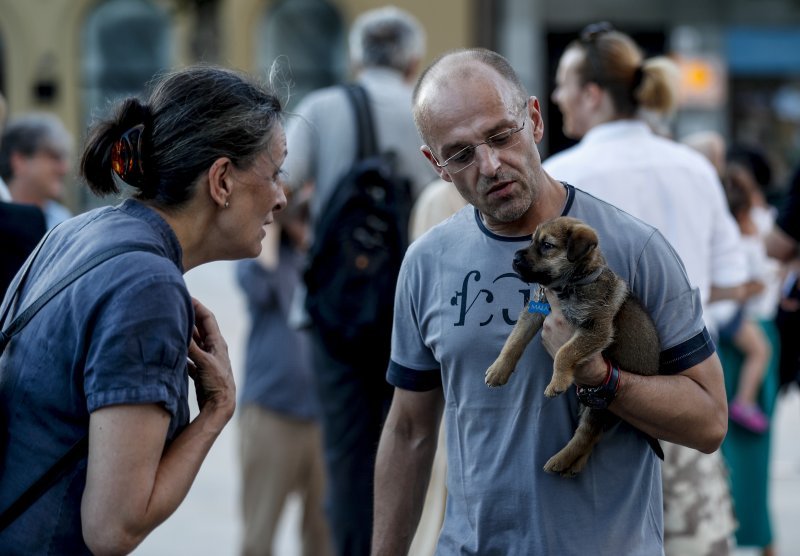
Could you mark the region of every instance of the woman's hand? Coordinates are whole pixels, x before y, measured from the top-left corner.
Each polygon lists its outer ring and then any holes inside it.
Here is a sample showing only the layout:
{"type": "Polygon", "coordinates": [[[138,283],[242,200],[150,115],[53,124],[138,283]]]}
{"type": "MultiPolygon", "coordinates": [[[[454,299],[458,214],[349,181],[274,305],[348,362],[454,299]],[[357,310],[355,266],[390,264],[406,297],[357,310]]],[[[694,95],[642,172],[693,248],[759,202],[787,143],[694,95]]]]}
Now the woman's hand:
{"type": "Polygon", "coordinates": [[[189,346],[189,374],[194,381],[198,404],[201,411],[208,410],[219,413],[224,419],[223,425],[233,416],[236,398],[235,385],[226,342],[222,336],[215,318],[209,309],[193,298],[193,305],[195,312],[195,325],[193,338],[189,346]]]}
{"type": "Polygon", "coordinates": [[[233,415],[235,407],[235,386],[226,345],[213,314],[194,298],[195,320],[194,336],[189,346],[189,373],[195,384],[200,414],[165,447],[171,416],[160,404],[123,404],[106,406],[95,411],[90,415],[87,478],[81,506],[82,528],[84,539],[94,554],[128,554],[158,525],[174,512],[186,495],[213,443],[233,415]]]}

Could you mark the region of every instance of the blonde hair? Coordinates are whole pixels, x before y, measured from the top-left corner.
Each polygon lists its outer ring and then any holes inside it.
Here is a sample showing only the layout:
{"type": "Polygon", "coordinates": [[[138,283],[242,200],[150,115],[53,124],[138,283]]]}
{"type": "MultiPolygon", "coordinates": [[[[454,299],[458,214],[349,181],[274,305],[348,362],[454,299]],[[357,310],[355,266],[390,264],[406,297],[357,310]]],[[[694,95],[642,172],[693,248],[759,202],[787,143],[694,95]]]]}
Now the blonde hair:
{"type": "Polygon", "coordinates": [[[607,91],[617,112],[623,116],[632,116],[641,108],[663,113],[667,113],[673,110],[677,102],[678,92],[678,70],[676,64],[663,55],[645,60],[639,47],[627,34],[614,30],[608,30],[572,41],[568,48],[578,49],[585,55],[577,70],[582,83],[594,82],[607,91]]]}

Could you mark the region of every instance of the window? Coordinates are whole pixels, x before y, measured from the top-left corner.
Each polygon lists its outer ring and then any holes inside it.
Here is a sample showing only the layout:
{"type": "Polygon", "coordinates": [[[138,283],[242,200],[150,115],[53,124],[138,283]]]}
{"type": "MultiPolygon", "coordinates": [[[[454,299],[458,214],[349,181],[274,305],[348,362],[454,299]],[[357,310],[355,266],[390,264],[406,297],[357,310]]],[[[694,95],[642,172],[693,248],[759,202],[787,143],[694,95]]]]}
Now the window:
{"type": "Polygon", "coordinates": [[[347,74],[347,60],[344,25],[337,9],[325,0],[279,0],[266,14],[259,29],[258,40],[258,64],[267,72],[276,60],[290,84],[289,107],[293,106],[310,91],[341,82],[347,74]]]}

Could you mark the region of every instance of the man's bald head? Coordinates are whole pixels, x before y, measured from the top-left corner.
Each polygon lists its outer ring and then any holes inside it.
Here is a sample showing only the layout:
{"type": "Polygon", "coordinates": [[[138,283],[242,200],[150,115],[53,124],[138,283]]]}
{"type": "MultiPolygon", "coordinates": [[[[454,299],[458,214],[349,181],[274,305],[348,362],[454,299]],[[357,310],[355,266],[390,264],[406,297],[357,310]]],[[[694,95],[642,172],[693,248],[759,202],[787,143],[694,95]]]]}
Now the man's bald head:
{"type": "Polygon", "coordinates": [[[436,111],[437,102],[447,104],[447,98],[443,93],[451,87],[456,88],[469,80],[484,78],[487,68],[507,82],[514,98],[510,100],[516,105],[522,105],[528,97],[528,93],[513,68],[505,58],[493,51],[480,48],[472,48],[449,52],[436,59],[420,76],[413,93],[413,114],[416,126],[423,140],[427,142],[430,118],[436,111]]]}

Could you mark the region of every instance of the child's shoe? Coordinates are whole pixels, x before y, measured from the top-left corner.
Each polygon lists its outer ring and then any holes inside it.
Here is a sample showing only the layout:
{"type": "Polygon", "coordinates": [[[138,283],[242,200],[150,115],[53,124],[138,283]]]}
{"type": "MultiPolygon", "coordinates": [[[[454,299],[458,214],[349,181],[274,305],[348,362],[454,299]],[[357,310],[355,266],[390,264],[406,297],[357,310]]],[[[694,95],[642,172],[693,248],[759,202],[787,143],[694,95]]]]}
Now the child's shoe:
{"type": "Polygon", "coordinates": [[[760,434],[766,431],[769,426],[769,421],[767,417],[756,404],[744,404],[740,402],[732,401],[729,408],[730,419],[746,429],[752,432],[760,434]]]}

